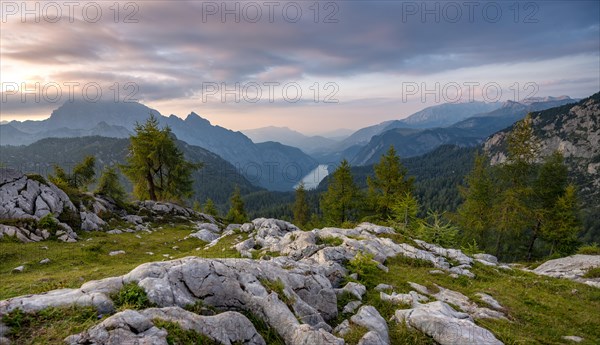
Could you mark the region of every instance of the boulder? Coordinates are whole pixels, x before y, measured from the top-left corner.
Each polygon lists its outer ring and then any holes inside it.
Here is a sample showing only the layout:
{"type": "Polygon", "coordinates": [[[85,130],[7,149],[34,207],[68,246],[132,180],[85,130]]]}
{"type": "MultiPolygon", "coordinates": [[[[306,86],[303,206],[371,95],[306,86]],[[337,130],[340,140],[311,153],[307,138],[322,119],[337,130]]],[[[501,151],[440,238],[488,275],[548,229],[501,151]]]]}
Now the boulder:
{"type": "Polygon", "coordinates": [[[438,343],[442,345],[501,345],[502,343],[489,331],[475,324],[472,319],[468,314],[455,311],[452,307],[441,301],[437,301],[425,304],[417,304],[411,309],[397,310],[393,318],[396,322],[405,322],[409,327],[413,327],[431,337],[438,343]]]}
{"type": "Polygon", "coordinates": [[[188,236],[191,237],[196,238],[202,241],[207,242],[211,242],[219,238],[220,236],[214,232],[210,231],[206,229],[202,229],[188,236]]]}
{"type": "Polygon", "coordinates": [[[591,286],[600,287],[600,279],[584,278],[583,277],[591,267],[600,267],[600,255],[583,255],[579,254],[571,256],[547,261],[533,270],[532,272],[541,275],[549,276],[557,278],[562,278],[574,280],[580,282],[585,283],[591,286]]]}
{"type": "Polygon", "coordinates": [[[389,332],[388,328],[387,323],[379,313],[373,306],[362,306],[359,310],[355,315],[351,317],[351,321],[355,324],[362,326],[375,333],[376,333],[383,342],[383,344],[389,344],[389,332]]]}

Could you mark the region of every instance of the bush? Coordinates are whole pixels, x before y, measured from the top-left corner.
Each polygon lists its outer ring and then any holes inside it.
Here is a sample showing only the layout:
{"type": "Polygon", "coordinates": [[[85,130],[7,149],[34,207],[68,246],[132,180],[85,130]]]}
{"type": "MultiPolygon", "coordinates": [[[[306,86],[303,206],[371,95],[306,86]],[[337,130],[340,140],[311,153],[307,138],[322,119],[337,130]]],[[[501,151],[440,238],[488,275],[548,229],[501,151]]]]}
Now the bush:
{"type": "Polygon", "coordinates": [[[377,262],[373,259],[373,255],[369,253],[365,254],[366,253],[359,252],[348,264],[348,268],[351,273],[356,273],[360,282],[364,285],[369,288],[374,287],[377,279],[380,273],[377,262]]]}
{"type": "Polygon", "coordinates": [[[583,277],[586,278],[600,278],[600,266],[598,267],[594,267],[589,269],[583,277]]]}
{"type": "Polygon", "coordinates": [[[577,254],[590,255],[600,255],[600,245],[599,247],[597,243],[590,243],[592,244],[582,246],[578,249],[577,254]]]}
{"type": "Polygon", "coordinates": [[[318,237],[316,241],[317,246],[318,245],[324,245],[334,247],[343,244],[343,240],[339,238],[335,237],[318,237]]]}
{"type": "Polygon", "coordinates": [[[416,231],[417,237],[427,242],[439,245],[443,247],[456,247],[458,232],[458,228],[448,222],[444,222],[441,215],[435,212],[431,212],[428,217],[428,221],[421,221],[416,231]]]}
{"type": "Polygon", "coordinates": [[[58,222],[52,213],[50,213],[38,220],[38,227],[42,229],[48,230],[51,234],[56,234],[57,231],[61,229],[58,222]]]}
{"type": "Polygon", "coordinates": [[[165,329],[168,333],[167,338],[167,344],[172,345],[194,344],[201,345],[217,345],[221,343],[213,340],[207,336],[200,334],[193,330],[186,330],[182,329],[178,323],[174,322],[170,322],[162,320],[153,320],[153,322],[156,327],[165,329]]]}
{"type": "Polygon", "coordinates": [[[287,306],[291,308],[295,302],[296,302],[294,298],[290,298],[286,295],[284,291],[285,287],[284,283],[278,278],[277,280],[273,281],[266,279],[261,279],[260,281],[267,291],[272,292],[276,292],[279,297],[287,306]]]}
{"type": "Polygon", "coordinates": [[[125,285],[121,288],[119,292],[112,296],[113,301],[117,309],[143,309],[148,308],[153,306],[151,302],[150,302],[144,289],[138,286],[134,281],[125,285]]]}

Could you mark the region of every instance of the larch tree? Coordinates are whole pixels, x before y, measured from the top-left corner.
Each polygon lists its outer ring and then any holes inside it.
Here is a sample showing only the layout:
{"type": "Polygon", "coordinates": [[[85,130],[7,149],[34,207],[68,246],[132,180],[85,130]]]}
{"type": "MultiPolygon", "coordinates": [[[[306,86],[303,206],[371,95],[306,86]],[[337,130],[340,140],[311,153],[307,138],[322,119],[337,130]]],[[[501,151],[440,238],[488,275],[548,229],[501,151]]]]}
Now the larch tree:
{"type": "Polygon", "coordinates": [[[193,184],[192,173],[201,167],[201,164],[186,161],[182,152],[177,146],[169,127],[159,128],[158,119],[152,115],[144,124],[135,124],[135,135],[130,137],[129,153],[127,157],[127,164],[122,166],[123,173],[130,179],[133,184],[135,196],[139,199],[166,200],[181,201],[192,196],[193,192],[193,184]]]}

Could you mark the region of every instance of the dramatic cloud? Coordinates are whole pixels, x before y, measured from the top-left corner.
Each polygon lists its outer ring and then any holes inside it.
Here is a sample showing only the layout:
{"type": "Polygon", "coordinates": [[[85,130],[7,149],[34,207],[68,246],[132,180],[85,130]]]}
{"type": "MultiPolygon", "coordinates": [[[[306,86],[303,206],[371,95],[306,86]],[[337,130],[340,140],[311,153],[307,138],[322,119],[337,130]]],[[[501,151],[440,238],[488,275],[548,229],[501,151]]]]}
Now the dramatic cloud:
{"type": "Polygon", "coordinates": [[[270,2],[143,1],[133,2],[77,2],[71,17],[67,3],[28,2],[26,10],[20,1],[3,1],[0,60],[3,88],[2,119],[47,116],[55,106],[43,93],[36,103],[31,95],[23,103],[20,93],[24,82],[30,91],[39,82],[40,94],[47,83],[80,83],[74,95],[81,97],[81,90],[88,82],[100,85],[103,98],[123,98],[129,95],[166,113],[186,114],[195,110],[218,124],[239,129],[277,124],[308,130],[312,122],[324,117],[326,127],[356,127],[381,120],[405,116],[431,103],[415,94],[408,102],[402,83],[411,82],[430,90],[437,83],[498,83],[506,91],[503,99],[509,98],[509,86],[536,83],[538,95],[563,94],[582,97],[600,90],[600,42],[599,3],[594,1],[482,2],[404,2],[400,1],[270,2]],[[301,87],[302,97],[296,101],[288,83],[301,87]],[[223,88],[239,94],[239,104],[234,97],[222,99],[223,88]],[[260,85],[262,96],[256,104],[248,101],[257,99],[255,84],[260,85]],[[324,97],[331,95],[339,103],[323,103],[324,97]],[[274,91],[274,101],[269,101],[268,91],[274,91]],[[133,82],[137,88],[123,88],[133,82]],[[218,93],[209,87],[219,85],[218,93]],[[63,17],[56,17],[58,7],[63,17]],[[101,5],[102,15],[96,15],[101,5]]]}

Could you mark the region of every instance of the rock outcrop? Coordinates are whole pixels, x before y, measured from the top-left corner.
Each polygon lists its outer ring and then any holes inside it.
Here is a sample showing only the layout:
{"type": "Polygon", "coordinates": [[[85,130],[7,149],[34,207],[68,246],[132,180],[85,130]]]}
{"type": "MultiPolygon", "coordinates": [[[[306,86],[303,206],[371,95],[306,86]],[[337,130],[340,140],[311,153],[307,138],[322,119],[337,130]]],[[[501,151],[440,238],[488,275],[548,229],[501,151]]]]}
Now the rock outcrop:
{"type": "Polygon", "coordinates": [[[126,310],[109,317],[101,323],[79,334],[68,337],[65,342],[71,345],[96,344],[140,344],[167,345],[167,333],[164,329],[158,328],[153,324],[157,320],[171,322],[176,324],[184,330],[190,330],[203,335],[214,341],[228,345],[233,344],[264,345],[265,341],[256,330],[251,322],[242,314],[235,312],[226,312],[212,316],[201,316],[177,307],[169,307],[165,308],[151,308],[140,311],[126,310]]]}
{"type": "Polygon", "coordinates": [[[397,322],[404,322],[409,326],[415,328],[424,333],[430,336],[437,342],[442,345],[498,345],[502,344],[491,332],[475,324],[472,318],[466,313],[458,312],[444,302],[439,301],[423,304],[415,304],[412,309],[397,310],[394,317],[397,322]]]}
{"type": "MultiPolygon", "coordinates": [[[[393,228],[363,223],[352,229],[325,228],[305,232],[290,223],[281,220],[260,218],[248,223],[225,228],[192,211],[169,204],[147,202],[140,204],[140,214],[121,216],[127,222],[139,224],[149,217],[182,217],[198,230],[190,235],[210,242],[205,248],[213,246],[226,236],[234,236],[233,247],[243,255],[262,256],[262,260],[242,259],[208,259],[193,257],[143,264],[123,276],[88,282],[77,289],[60,289],[37,295],[28,295],[0,301],[0,317],[17,309],[32,313],[51,307],[76,305],[93,307],[102,315],[112,315],[116,309],[112,297],[128,284],[136,284],[144,290],[153,308],[135,311],[127,310],[114,314],[91,328],[67,338],[66,342],[71,345],[128,343],[165,344],[168,332],[157,324],[158,320],[175,323],[184,330],[193,331],[223,344],[264,344],[264,340],[243,312],[263,321],[289,345],[324,344],[345,344],[340,337],[350,332],[353,325],[363,327],[367,330],[358,343],[362,345],[372,344],[387,345],[391,340],[387,322],[374,307],[364,302],[369,288],[353,281],[343,283],[347,278],[357,279],[357,275],[349,275],[345,265],[360,253],[371,255],[373,265],[387,273],[386,260],[399,255],[429,262],[442,274],[463,275],[468,279],[475,276],[469,269],[475,260],[458,250],[444,248],[416,240],[414,245],[393,242],[393,228]],[[346,318],[334,331],[329,323],[338,317],[338,298],[341,294],[356,299],[340,307],[346,318]],[[221,313],[209,316],[195,314],[183,309],[199,303],[221,313]]],[[[500,344],[493,334],[475,324],[473,318],[504,318],[503,307],[491,296],[483,294],[478,297],[492,308],[481,307],[461,293],[438,286],[435,293],[423,286],[411,283],[413,290],[406,294],[395,293],[393,286],[381,284],[375,288],[383,300],[399,305],[395,319],[423,332],[442,344],[500,344]],[[464,313],[453,310],[447,303],[457,305],[464,313]]],[[[480,256],[480,260],[496,265],[493,258],[480,256]]],[[[112,254],[128,255],[120,250],[112,254]]]]}
{"type": "Polygon", "coordinates": [[[596,267],[600,267],[600,255],[575,255],[547,261],[533,270],[531,271],[537,274],[559,278],[569,279],[584,283],[588,285],[600,288],[600,278],[585,278],[584,276],[590,268],[596,267]]]}
{"type": "Polygon", "coordinates": [[[20,242],[35,242],[46,239],[53,235],[66,242],[72,242],[76,240],[77,236],[70,226],[57,220],[59,230],[55,229],[51,232],[37,227],[37,221],[50,214],[59,219],[63,214],[76,215],[77,211],[70,199],[62,190],[38,175],[26,175],[14,169],[0,168],[0,224],[5,224],[0,226],[0,238],[5,236],[17,238],[20,242]]]}

